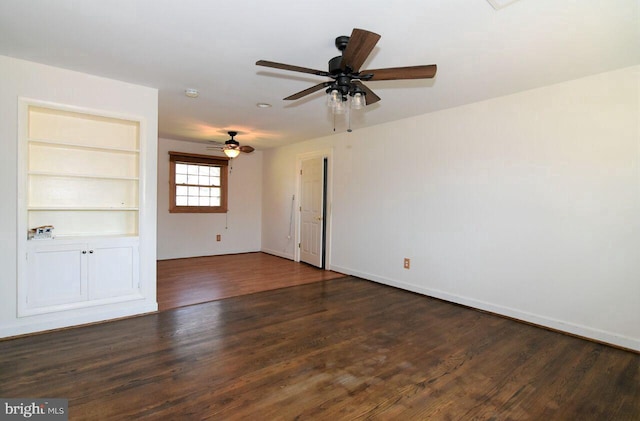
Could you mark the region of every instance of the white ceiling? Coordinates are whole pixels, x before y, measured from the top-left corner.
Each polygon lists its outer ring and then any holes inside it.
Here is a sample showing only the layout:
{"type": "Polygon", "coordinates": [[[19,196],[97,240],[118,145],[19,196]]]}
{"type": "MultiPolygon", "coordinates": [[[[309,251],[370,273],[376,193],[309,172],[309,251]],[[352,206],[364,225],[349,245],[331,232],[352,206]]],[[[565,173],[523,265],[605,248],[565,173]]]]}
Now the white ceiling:
{"type": "MultiPolygon", "coordinates": [[[[333,121],[326,108],[322,91],[295,102],[281,99],[326,79],[316,76],[254,66],[261,59],[325,70],[329,59],[340,54],[334,45],[335,36],[348,35],[355,26],[383,36],[362,68],[380,68],[437,63],[439,72],[433,80],[367,82],[383,100],[351,115],[353,129],[369,126],[564,81],[640,63],[640,0],[547,0],[493,1],[508,6],[496,10],[485,0],[329,0],[309,2],[297,0],[1,0],[0,5],[0,54],[152,87],[159,88],[159,136],[184,140],[227,140],[226,130],[239,130],[238,141],[261,149],[333,134],[333,121]],[[199,99],[188,99],[183,93],[188,87],[200,90],[199,99]],[[273,104],[269,109],[256,108],[258,101],[273,104]]],[[[336,131],[347,130],[342,116],[336,120],[336,131]]]]}

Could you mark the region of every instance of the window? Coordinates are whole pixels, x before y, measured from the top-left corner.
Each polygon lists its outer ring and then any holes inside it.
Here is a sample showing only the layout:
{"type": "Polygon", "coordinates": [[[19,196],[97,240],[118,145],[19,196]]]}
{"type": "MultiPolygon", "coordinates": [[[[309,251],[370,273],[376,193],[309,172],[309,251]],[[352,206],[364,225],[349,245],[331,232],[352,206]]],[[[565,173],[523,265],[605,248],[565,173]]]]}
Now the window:
{"type": "Polygon", "coordinates": [[[223,213],[227,211],[227,176],[228,158],[224,157],[201,155],[177,152],[169,152],[170,158],[170,213],[223,213]]]}

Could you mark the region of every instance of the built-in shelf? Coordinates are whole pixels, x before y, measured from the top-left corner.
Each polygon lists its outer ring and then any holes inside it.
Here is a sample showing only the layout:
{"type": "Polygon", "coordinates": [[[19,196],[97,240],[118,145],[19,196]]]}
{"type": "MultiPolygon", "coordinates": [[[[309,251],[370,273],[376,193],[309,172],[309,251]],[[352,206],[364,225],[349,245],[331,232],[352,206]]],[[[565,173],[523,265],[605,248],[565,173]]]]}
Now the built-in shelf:
{"type": "Polygon", "coordinates": [[[29,206],[28,209],[30,211],[136,211],[140,208],[136,207],[91,207],[69,206],[29,206]]]}
{"type": "Polygon", "coordinates": [[[140,177],[124,176],[111,176],[92,174],[78,174],[58,172],[38,171],[29,171],[28,175],[38,176],[59,177],[84,178],[90,178],[112,180],[138,181],[140,177]]]}
{"type": "Polygon", "coordinates": [[[110,235],[138,235],[138,223],[140,179],[139,121],[125,119],[39,106],[29,106],[28,111],[26,187],[27,191],[27,211],[29,229],[44,225],[53,225],[55,236],[110,235]]]}
{"type": "Polygon", "coordinates": [[[121,234],[114,234],[110,235],[96,232],[97,233],[92,233],[80,235],[57,235],[53,238],[49,239],[36,239],[32,238],[28,239],[28,243],[41,243],[45,244],[49,243],[54,244],[65,244],[83,242],[116,239],[135,239],[139,237],[137,235],[121,234]]]}
{"type": "Polygon", "coordinates": [[[19,102],[18,188],[19,206],[18,256],[18,270],[17,291],[17,317],[37,317],[50,313],[74,311],[92,312],[89,308],[145,299],[140,284],[140,220],[143,207],[143,177],[141,173],[141,127],[145,121],[136,116],[125,116],[60,104],[54,104],[20,97],[19,102]],[[44,239],[33,230],[40,227],[54,227],[43,230],[52,237],[44,239]]]}
{"type": "Polygon", "coordinates": [[[33,144],[38,144],[61,147],[70,148],[78,148],[92,150],[115,152],[134,153],[138,153],[141,151],[138,149],[134,149],[114,147],[104,146],[96,146],[88,144],[77,143],[71,142],[54,140],[46,139],[41,139],[29,138],[28,141],[33,144]]]}

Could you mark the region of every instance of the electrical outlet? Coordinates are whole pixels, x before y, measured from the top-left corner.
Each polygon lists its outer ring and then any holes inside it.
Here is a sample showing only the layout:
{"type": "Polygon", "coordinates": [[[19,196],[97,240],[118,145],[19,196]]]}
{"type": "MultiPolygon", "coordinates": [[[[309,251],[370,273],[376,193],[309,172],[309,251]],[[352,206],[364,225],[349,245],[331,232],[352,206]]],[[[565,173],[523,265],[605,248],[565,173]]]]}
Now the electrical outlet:
{"type": "Polygon", "coordinates": [[[404,269],[410,269],[410,259],[408,258],[404,258],[404,263],[403,265],[404,269]]]}
{"type": "Polygon", "coordinates": [[[218,234],[216,236],[216,241],[220,242],[221,240],[221,236],[222,235],[218,234]]]}

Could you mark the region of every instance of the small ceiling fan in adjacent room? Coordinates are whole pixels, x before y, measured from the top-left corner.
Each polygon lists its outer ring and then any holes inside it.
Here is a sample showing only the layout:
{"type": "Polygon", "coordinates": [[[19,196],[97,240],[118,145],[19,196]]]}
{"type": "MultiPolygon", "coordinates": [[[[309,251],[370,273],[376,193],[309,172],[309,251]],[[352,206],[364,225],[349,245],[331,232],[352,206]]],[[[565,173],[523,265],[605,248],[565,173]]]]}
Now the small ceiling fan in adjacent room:
{"type": "Polygon", "coordinates": [[[381,99],[362,82],[386,80],[426,79],[435,77],[437,69],[436,64],[366,70],[359,70],[372,51],[380,38],[378,34],[361,29],[354,28],[350,36],[340,36],[336,38],[335,45],[343,54],[329,60],[328,71],[318,70],[263,60],[256,61],[256,65],[285,70],[305,73],[328,77],[332,79],[318,84],[284,98],[284,100],[296,100],[325,88],[327,95],[327,103],[335,115],[344,112],[349,101],[352,109],[359,109],[379,101],[381,99]]]}
{"type": "Polygon", "coordinates": [[[247,145],[240,145],[238,141],[233,138],[238,134],[236,131],[229,131],[228,133],[230,137],[227,141],[223,143],[214,141],[209,141],[216,146],[209,146],[205,149],[212,150],[220,150],[224,152],[227,157],[231,158],[235,158],[241,153],[250,153],[256,150],[252,147],[247,145]]]}

